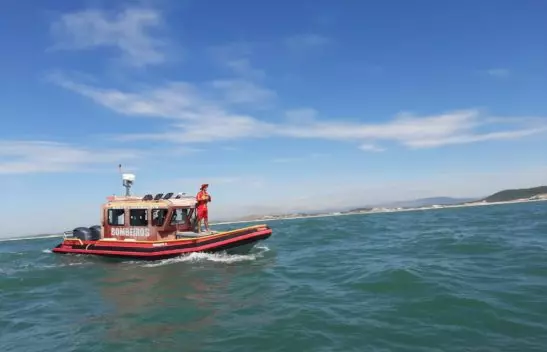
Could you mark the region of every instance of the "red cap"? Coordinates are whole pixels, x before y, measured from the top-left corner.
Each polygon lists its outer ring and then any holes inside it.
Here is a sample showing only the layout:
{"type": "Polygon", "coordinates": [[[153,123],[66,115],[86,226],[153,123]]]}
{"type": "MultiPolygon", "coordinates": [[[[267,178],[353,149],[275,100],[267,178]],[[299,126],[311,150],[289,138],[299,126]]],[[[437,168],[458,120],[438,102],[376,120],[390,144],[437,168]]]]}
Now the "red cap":
{"type": "Polygon", "coordinates": [[[208,184],[202,184],[200,189],[204,189],[206,187],[210,185],[208,184]]]}

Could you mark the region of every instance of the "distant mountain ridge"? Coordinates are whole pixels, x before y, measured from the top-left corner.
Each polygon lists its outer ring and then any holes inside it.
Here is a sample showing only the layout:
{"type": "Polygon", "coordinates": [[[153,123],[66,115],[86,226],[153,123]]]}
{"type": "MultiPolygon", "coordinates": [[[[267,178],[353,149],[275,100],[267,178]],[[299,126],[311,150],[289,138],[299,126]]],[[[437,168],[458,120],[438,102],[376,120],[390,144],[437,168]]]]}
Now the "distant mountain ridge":
{"type": "MultiPolygon", "coordinates": [[[[467,203],[476,203],[485,202],[489,203],[496,202],[512,201],[522,199],[527,199],[541,195],[547,195],[547,186],[518,189],[509,189],[498,192],[486,197],[466,198],[460,198],[443,196],[423,198],[411,200],[390,202],[364,206],[360,207],[343,207],[336,209],[325,209],[321,211],[309,212],[295,212],[289,215],[296,216],[307,216],[319,214],[334,213],[332,212],[348,213],[366,211],[370,211],[374,208],[415,208],[426,207],[436,205],[457,205],[467,203]]],[[[275,215],[271,214],[269,215],[249,215],[238,219],[239,221],[252,220],[262,218],[266,216],[283,217],[290,214],[277,214],[275,215]]]]}
{"type": "Polygon", "coordinates": [[[413,200],[405,201],[400,201],[383,204],[380,206],[387,207],[418,207],[436,205],[451,205],[465,203],[475,201],[479,198],[464,198],[442,197],[429,197],[427,198],[422,198],[413,200]]]}

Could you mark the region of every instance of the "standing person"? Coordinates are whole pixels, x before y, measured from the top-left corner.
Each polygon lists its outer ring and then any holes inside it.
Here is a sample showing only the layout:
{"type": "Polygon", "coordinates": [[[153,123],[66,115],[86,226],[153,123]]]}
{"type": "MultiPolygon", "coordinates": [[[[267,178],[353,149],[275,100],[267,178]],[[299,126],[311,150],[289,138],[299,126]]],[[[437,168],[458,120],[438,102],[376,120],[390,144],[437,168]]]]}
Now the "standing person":
{"type": "Polygon", "coordinates": [[[211,197],[207,191],[209,184],[202,184],[201,188],[196,197],[197,205],[196,209],[197,211],[197,232],[201,234],[201,221],[203,220],[205,227],[206,232],[209,232],[208,219],[208,210],[207,203],[211,201],[211,197]]]}

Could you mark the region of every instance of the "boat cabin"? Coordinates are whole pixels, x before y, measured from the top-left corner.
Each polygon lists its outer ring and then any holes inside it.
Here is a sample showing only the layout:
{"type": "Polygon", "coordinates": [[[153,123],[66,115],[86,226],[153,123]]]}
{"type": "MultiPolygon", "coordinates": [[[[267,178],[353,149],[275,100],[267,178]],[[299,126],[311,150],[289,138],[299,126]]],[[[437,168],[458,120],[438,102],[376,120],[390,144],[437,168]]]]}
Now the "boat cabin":
{"type": "Polygon", "coordinates": [[[108,239],[125,240],[154,241],[175,240],[181,233],[195,232],[197,228],[196,207],[195,197],[179,195],[174,196],[170,193],[165,194],[159,193],[154,196],[148,194],[141,198],[127,195],[123,197],[112,196],[107,198],[107,202],[102,207],[101,221],[102,229],[102,239],[108,239]]]}

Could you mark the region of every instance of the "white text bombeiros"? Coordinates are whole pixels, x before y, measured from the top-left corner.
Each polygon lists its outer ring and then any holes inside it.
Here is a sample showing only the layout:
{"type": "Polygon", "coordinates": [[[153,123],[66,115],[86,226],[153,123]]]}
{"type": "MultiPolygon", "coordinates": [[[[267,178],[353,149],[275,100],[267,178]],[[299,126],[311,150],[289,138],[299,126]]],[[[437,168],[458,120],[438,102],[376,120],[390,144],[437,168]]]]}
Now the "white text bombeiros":
{"type": "Polygon", "coordinates": [[[112,228],[111,232],[113,236],[121,236],[140,237],[148,237],[150,234],[149,228],[145,227],[131,227],[127,228],[112,228]]]}

